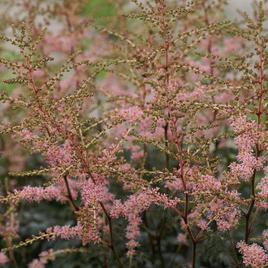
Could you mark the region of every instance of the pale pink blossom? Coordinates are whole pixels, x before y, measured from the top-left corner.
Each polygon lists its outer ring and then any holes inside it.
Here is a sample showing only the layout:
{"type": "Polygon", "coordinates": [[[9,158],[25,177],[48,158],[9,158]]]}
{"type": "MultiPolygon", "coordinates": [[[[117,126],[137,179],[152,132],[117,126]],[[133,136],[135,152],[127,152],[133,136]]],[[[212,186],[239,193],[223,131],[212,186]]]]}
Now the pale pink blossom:
{"type": "Polygon", "coordinates": [[[155,123],[154,120],[150,117],[146,117],[140,122],[139,127],[139,131],[140,135],[146,138],[151,139],[156,139],[154,140],[162,139],[164,136],[164,127],[165,123],[163,118],[159,118],[155,123]]]}
{"type": "Polygon", "coordinates": [[[264,240],[263,244],[266,250],[268,250],[268,230],[267,229],[263,231],[262,235],[264,239],[264,240]]]}
{"type": "Polygon", "coordinates": [[[0,252],[0,265],[3,264],[5,264],[9,262],[9,260],[7,256],[4,254],[6,253],[0,252]]]}
{"type": "Polygon", "coordinates": [[[110,95],[119,96],[130,95],[128,96],[134,95],[128,91],[126,87],[125,88],[121,82],[120,84],[120,81],[116,76],[112,74],[108,74],[100,83],[100,86],[104,92],[110,95]]]}
{"type": "Polygon", "coordinates": [[[259,190],[258,195],[260,197],[267,200],[268,198],[268,177],[266,174],[266,176],[262,178],[258,184],[257,183],[256,189],[259,190]]]}
{"type": "Polygon", "coordinates": [[[254,243],[250,245],[247,244],[243,241],[242,241],[237,244],[237,247],[242,255],[243,259],[243,263],[247,266],[249,266],[253,268],[264,268],[268,263],[268,256],[264,249],[260,246],[258,244],[254,243]]]}
{"type": "Polygon", "coordinates": [[[28,266],[28,268],[45,268],[45,264],[38,259],[36,259],[32,261],[28,266]]]}
{"type": "Polygon", "coordinates": [[[224,200],[223,200],[216,198],[208,205],[209,211],[211,214],[210,218],[213,219],[214,217],[216,222],[219,230],[224,232],[224,231],[228,230],[233,227],[237,224],[240,218],[240,210],[233,204],[224,200]]]}
{"type": "Polygon", "coordinates": [[[177,97],[178,101],[184,101],[189,100],[193,101],[196,100],[200,100],[203,96],[205,93],[205,87],[203,86],[198,86],[200,87],[196,87],[193,91],[188,92],[184,92],[178,93],[176,97],[177,97]]]}
{"type": "Polygon", "coordinates": [[[52,185],[53,186],[43,187],[26,186],[21,190],[20,191],[16,190],[14,191],[15,195],[19,197],[19,199],[26,200],[29,202],[39,202],[43,200],[47,200],[50,201],[56,199],[54,200],[59,200],[60,196],[61,198],[61,193],[58,188],[52,185]]]}
{"type": "Polygon", "coordinates": [[[125,216],[128,220],[127,232],[126,236],[129,240],[128,244],[128,255],[132,255],[135,254],[135,249],[138,244],[136,241],[140,233],[139,227],[141,223],[141,218],[140,214],[147,209],[153,204],[163,205],[165,208],[174,207],[178,204],[179,200],[177,199],[169,199],[166,195],[159,192],[158,189],[150,189],[143,191],[139,192],[132,195],[129,198],[126,202],[122,203],[118,200],[115,201],[111,213],[112,217],[118,217],[121,215],[125,216]]]}
{"type": "Polygon", "coordinates": [[[227,38],[225,39],[224,40],[224,53],[228,54],[236,52],[236,51],[239,47],[238,39],[234,38],[227,38]]]}
{"type": "Polygon", "coordinates": [[[131,152],[131,159],[134,160],[138,160],[143,158],[144,157],[144,153],[141,147],[137,145],[130,145],[132,146],[128,146],[128,150],[132,151],[131,152]]]}
{"type": "Polygon", "coordinates": [[[82,230],[82,226],[81,225],[77,225],[72,227],[67,225],[63,226],[54,226],[47,229],[48,234],[49,233],[53,233],[55,237],[59,237],[59,238],[67,240],[76,238],[81,236],[80,235],[82,230]]]}
{"type": "Polygon", "coordinates": [[[125,120],[131,123],[132,122],[134,122],[141,118],[143,114],[143,112],[140,107],[136,106],[131,106],[133,107],[123,108],[117,111],[118,116],[124,120],[125,120]]]}
{"type": "Polygon", "coordinates": [[[205,175],[201,176],[200,180],[193,185],[193,189],[192,190],[193,192],[206,191],[215,191],[220,189],[221,187],[221,182],[214,177],[209,175],[205,175]]]}
{"type": "Polygon", "coordinates": [[[246,116],[240,116],[231,120],[231,126],[233,127],[234,131],[237,135],[234,140],[236,145],[238,149],[238,153],[237,157],[238,163],[231,163],[230,168],[232,175],[240,177],[243,180],[248,180],[252,176],[255,169],[261,169],[265,160],[261,157],[257,158],[253,152],[253,147],[256,143],[258,139],[258,135],[257,131],[258,127],[256,123],[247,119],[246,116]]]}
{"type": "Polygon", "coordinates": [[[66,140],[63,145],[51,145],[48,149],[46,155],[46,159],[49,165],[54,166],[65,165],[70,166],[73,160],[73,151],[72,146],[70,141],[66,140]]]}
{"type": "Polygon", "coordinates": [[[32,74],[34,78],[40,78],[44,76],[45,74],[45,72],[41,69],[37,69],[33,71],[32,74]]]}
{"type": "Polygon", "coordinates": [[[94,204],[100,202],[105,203],[114,199],[114,197],[112,193],[109,193],[108,189],[107,184],[103,183],[99,184],[94,183],[90,181],[87,181],[83,183],[81,187],[81,191],[82,199],[85,205],[88,205],[94,203],[94,204]]]}
{"type": "Polygon", "coordinates": [[[181,233],[179,233],[177,237],[178,242],[182,244],[187,244],[187,236],[185,234],[181,233]]]}

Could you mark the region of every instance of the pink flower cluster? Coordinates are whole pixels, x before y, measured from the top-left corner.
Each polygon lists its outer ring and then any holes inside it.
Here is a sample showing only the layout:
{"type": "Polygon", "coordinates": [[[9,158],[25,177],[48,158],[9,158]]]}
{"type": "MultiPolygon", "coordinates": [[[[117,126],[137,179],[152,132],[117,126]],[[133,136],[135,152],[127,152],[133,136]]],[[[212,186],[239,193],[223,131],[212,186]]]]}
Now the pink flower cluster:
{"type": "Polygon", "coordinates": [[[211,218],[215,217],[215,220],[217,224],[217,226],[220,231],[224,231],[228,230],[232,228],[237,224],[241,214],[239,208],[229,202],[227,202],[224,200],[216,199],[214,203],[213,201],[208,207],[213,216],[211,218]]]}
{"type": "Polygon", "coordinates": [[[118,216],[122,215],[128,219],[127,233],[126,236],[129,241],[127,244],[128,248],[128,256],[133,256],[135,253],[135,248],[140,244],[136,241],[140,233],[139,227],[142,221],[141,218],[141,213],[149,208],[153,204],[163,205],[166,208],[175,207],[179,203],[179,199],[175,198],[176,199],[169,199],[165,194],[161,194],[157,189],[148,189],[131,195],[128,200],[123,203],[118,200],[116,200],[112,209],[111,214],[113,218],[120,217],[118,216]]]}
{"type": "Polygon", "coordinates": [[[99,202],[101,202],[106,203],[110,201],[112,202],[114,198],[113,194],[108,192],[107,184],[103,183],[99,184],[96,184],[90,181],[85,181],[87,182],[82,183],[81,190],[81,194],[84,205],[86,206],[90,204],[95,204],[99,202]]]}
{"type": "Polygon", "coordinates": [[[30,264],[29,262],[28,268],[45,268],[48,261],[50,261],[54,260],[53,250],[51,248],[50,250],[41,252],[38,259],[34,259],[30,264]]]}
{"type": "Polygon", "coordinates": [[[261,178],[256,187],[257,191],[258,190],[257,194],[258,198],[258,206],[262,208],[268,208],[268,173],[268,167],[265,167],[264,170],[265,176],[262,178],[261,178]]]}
{"type": "Polygon", "coordinates": [[[9,262],[9,260],[5,253],[1,252],[0,253],[0,265],[3,265],[9,262]]]}
{"type": "Polygon", "coordinates": [[[239,251],[242,255],[243,259],[243,263],[247,266],[249,266],[253,268],[264,268],[267,264],[268,266],[268,256],[264,249],[260,246],[258,244],[254,243],[250,245],[247,244],[243,241],[242,241],[237,244],[237,247],[239,251]]]}
{"type": "Polygon", "coordinates": [[[126,121],[130,123],[132,123],[136,121],[142,117],[143,113],[143,112],[140,107],[136,106],[132,106],[132,107],[121,108],[121,109],[117,111],[119,117],[126,121]]]}
{"type": "MultiPolygon", "coordinates": [[[[244,240],[236,245],[245,265],[254,268],[268,266],[268,230],[262,232],[263,247],[255,243],[248,244],[257,233],[258,215],[262,209],[268,209],[268,184],[267,149],[266,82],[267,64],[266,37],[261,34],[261,22],[266,10],[261,11],[263,0],[253,13],[259,13],[247,31],[239,25],[221,21],[224,1],[183,1],[156,0],[152,1],[133,1],[142,13],[135,12],[131,18],[137,18],[149,23],[136,28],[128,19],[122,19],[120,27],[121,34],[110,32],[109,27],[114,28],[116,20],[102,29],[91,27],[93,20],[82,16],[87,1],[64,1],[38,4],[33,1],[13,0],[19,10],[24,9],[25,23],[20,27],[20,21],[10,19],[11,28],[15,25],[18,29],[4,31],[0,37],[1,49],[0,68],[2,73],[12,74],[11,85],[18,87],[11,93],[0,95],[0,112],[5,126],[1,128],[0,151],[2,157],[0,175],[8,178],[1,192],[1,202],[25,200],[30,203],[56,200],[72,210],[74,226],[56,226],[46,229],[53,239],[80,239],[83,245],[90,243],[108,246],[113,256],[111,267],[116,262],[125,261],[122,255],[122,246],[117,248],[118,234],[121,230],[117,218],[122,217],[127,221],[126,232],[128,257],[134,256],[139,245],[139,235],[146,233],[151,241],[150,250],[155,255],[156,240],[162,236],[154,233],[144,220],[145,212],[154,217],[153,205],[159,206],[163,209],[170,209],[172,234],[179,233],[174,242],[186,248],[184,267],[188,261],[188,256],[192,255],[192,267],[196,267],[200,253],[195,251],[212,234],[243,229],[244,240]],[[13,169],[24,170],[30,153],[39,153],[46,168],[30,174],[45,174],[46,186],[20,186],[15,175],[8,175],[13,169]],[[6,47],[5,42],[16,48],[13,59],[5,58],[6,47]],[[234,146],[239,153],[233,160],[234,146]],[[59,28],[54,29],[54,18],[59,28]],[[194,254],[187,254],[192,248],[194,254]],[[4,39],[6,32],[10,38],[4,39]],[[133,36],[128,30],[136,32],[133,36]]],[[[19,232],[18,221],[14,219],[16,206],[11,202],[0,207],[4,212],[0,219],[0,233],[7,249],[19,232]]],[[[29,268],[44,268],[51,253],[45,252],[29,264],[29,268]]],[[[12,260],[12,252],[8,252],[8,257],[0,252],[0,265],[12,260]]],[[[103,246],[104,266],[109,266],[107,255],[103,246]]],[[[168,255],[165,251],[163,260],[158,260],[150,266],[157,266],[157,261],[165,262],[168,255]]],[[[116,9],[124,3],[129,1],[117,1],[116,9]]],[[[167,239],[159,251],[171,240],[167,239]]],[[[249,26],[252,19],[246,19],[249,26]]]]}
{"type": "Polygon", "coordinates": [[[50,200],[48,201],[55,200],[60,200],[61,196],[62,196],[60,191],[59,188],[55,187],[56,186],[40,187],[26,186],[21,190],[20,191],[16,190],[14,192],[15,196],[19,197],[19,199],[28,201],[29,202],[39,202],[43,200],[50,200]]]}
{"type": "Polygon", "coordinates": [[[192,189],[193,193],[196,192],[196,193],[201,192],[205,192],[216,191],[220,189],[222,185],[221,186],[221,181],[217,179],[213,176],[208,175],[204,175],[200,177],[200,178],[197,182],[193,184],[192,189]]]}
{"type": "Polygon", "coordinates": [[[238,163],[233,163],[230,165],[231,173],[236,176],[240,177],[243,180],[248,180],[253,174],[254,170],[262,168],[263,164],[263,158],[256,158],[253,153],[253,149],[258,139],[259,135],[257,131],[258,127],[254,121],[249,121],[245,116],[241,116],[232,120],[231,125],[233,128],[236,135],[237,135],[235,139],[235,143],[238,149],[238,155],[237,157],[238,163]]]}
{"type": "Polygon", "coordinates": [[[51,145],[48,149],[46,155],[46,159],[49,165],[52,166],[57,166],[64,165],[66,166],[71,165],[71,164],[73,160],[73,154],[71,142],[67,140],[63,145],[51,145]]]}
{"type": "Polygon", "coordinates": [[[70,239],[79,238],[81,234],[82,230],[82,226],[80,225],[73,226],[73,227],[67,225],[65,226],[54,226],[47,229],[47,232],[53,234],[55,238],[58,237],[62,239],[68,240],[70,239]]]}
{"type": "Polygon", "coordinates": [[[268,251],[268,230],[264,230],[262,234],[264,240],[263,244],[266,250],[268,251]]]}

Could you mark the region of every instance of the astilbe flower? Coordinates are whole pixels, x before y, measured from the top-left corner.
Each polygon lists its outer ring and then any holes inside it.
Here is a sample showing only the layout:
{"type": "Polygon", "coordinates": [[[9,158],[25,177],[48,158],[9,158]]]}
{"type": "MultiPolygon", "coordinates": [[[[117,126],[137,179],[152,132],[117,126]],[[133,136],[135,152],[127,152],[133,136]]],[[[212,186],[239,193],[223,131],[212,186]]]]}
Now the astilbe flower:
{"type": "Polygon", "coordinates": [[[201,100],[205,94],[205,87],[200,85],[201,86],[198,86],[193,90],[189,92],[179,92],[176,96],[176,97],[178,100],[179,101],[185,101],[190,100],[192,101],[197,100],[201,100]]]}
{"type": "Polygon", "coordinates": [[[249,266],[253,268],[261,268],[265,267],[268,263],[268,256],[264,249],[262,247],[255,243],[249,245],[242,241],[237,244],[237,247],[242,255],[243,259],[243,263],[247,266],[249,266]]]}
{"type": "Polygon", "coordinates": [[[118,111],[115,111],[118,115],[120,117],[124,120],[130,123],[134,122],[141,118],[142,114],[143,116],[143,111],[138,107],[137,106],[133,106],[131,107],[122,108],[118,111]]]}
{"type": "Polygon", "coordinates": [[[198,182],[194,183],[191,190],[193,193],[195,192],[212,191],[216,191],[220,189],[222,185],[221,186],[221,181],[217,180],[215,177],[208,175],[204,175],[200,177],[198,182]]]}
{"type": "Polygon", "coordinates": [[[86,181],[82,183],[81,190],[81,198],[84,206],[77,213],[79,221],[82,226],[81,239],[84,244],[92,242],[94,243],[98,243],[101,241],[100,234],[101,231],[106,234],[110,232],[109,228],[107,224],[103,219],[103,207],[105,207],[105,213],[109,213],[113,203],[114,199],[114,195],[108,191],[108,182],[105,178],[95,179],[99,177],[94,175],[94,183],[90,181],[86,181]]]}
{"type": "MultiPolygon", "coordinates": [[[[56,184],[45,187],[39,186],[26,186],[19,190],[16,189],[14,192],[14,197],[20,200],[24,200],[30,202],[36,202],[45,201],[43,200],[49,201],[56,200],[63,203],[67,201],[68,200],[67,196],[68,192],[64,183],[63,178],[57,180],[56,184]]],[[[71,195],[75,200],[81,187],[81,183],[69,179],[68,181],[69,183],[71,195]]]]}
{"type": "MultiPolygon", "coordinates": [[[[185,175],[186,180],[187,178],[187,191],[191,191],[198,188],[199,186],[195,178],[202,178],[202,175],[197,167],[189,167],[185,165],[183,168],[185,175]]],[[[181,176],[182,169],[180,168],[175,171],[174,172],[174,173],[165,184],[166,187],[171,191],[185,191],[183,183],[180,176],[181,176]]],[[[203,184],[203,180],[201,180],[202,182],[203,184]]]]}
{"type": "Polygon", "coordinates": [[[122,163],[124,164],[121,164],[117,167],[120,174],[122,174],[122,180],[120,177],[120,183],[121,181],[124,190],[127,191],[131,191],[135,190],[139,187],[142,187],[144,184],[144,179],[141,178],[139,173],[138,172],[131,164],[127,163],[122,163]]]}
{"type": "Polygon", "coordinates": [[[83,201],[84,205],[88,205],[92,203],[99,202],[105,203],[110,202],[112,202],[114,198],[114,195],[108,191],[107,181],[102,183],[97,184],[89,181],[87,181],[83,183],[81,187],[81,197],[83,201]]]}
{"type": "Polygon", "coordinates": [[[110,94],[114,96],[128,96],[132,97],[134,95],[129,92],[122,82],[113,74],[107,74],[107,76],[101,81],[100,82],[99,86],[101,91],[102,90],[105,91],[106,94],[110,94]],[[109,88],[109,92],[106,92],[106,89],[109,88]]]}
{"type": "Polygon", "coordinates": [[[243,180],[248,180],[253,174],[254,170],[262,168],[263,164],[263,159],[260,157],[256,158],[256,157],[253,153],[253,148],[257,142],[259,135],[257,131],[258,127],[254,121],[249,121],[244,115],[239,117],[232,120],[231,125],[234,129],[235,134],[238,134],[235,138],[235,142],[238,149],[238,153],[237,157],[238,163],[231,163],[230,167],[232,174],[239,177],[243,180]]]}
{"type": "Polygon", "coordinates": [[[9,260],[5,253],[1,252],[0,253],[0,264],[3,265],[9,262],[9,260]]]}
{"type": "Polygon", "coordinates": [[[78,224],[78,225],[72,227],[67,225],[65,226],[54,226],[47,229],[47,230],[48,233],[52,233],[54,238],[59,237],[59,238],[67,240],[75,238],[79,238],[79,237],[81,233],[81,225],[78,224]]]}
{"type": "Polygon", "coordinates": [[[141,218],[141,213],[149,208],[153,204],[162,205],[166,208],[170,208],[175,207],[179,203],[179,199],[176,198],[172,200],[168,198],[165,194],[161,194],[157,189],[150,189],[138,192],[130,196],[128,200],[123,203],[119,200],[115,200],[111,213],[111,216],[115,218],[121,215],[128,219],[128,223],[126,236],[128,240],[127,247],[128,245],[128,256],[132,256],[136,253],[135,248],[140,244],[136,241],[140,233],[139,227],[142,221],[141,218]]]}
{"type": "Polygon", "coordinates": [[[14,193],[20,200],[25,200],[29,202],[34,202],[32,201],[39,202],[45,200],[60,200],[61,196],[61,194],[60,190],[56,187],[55,186],[41,187],[26,186],[21,190],[15,190],[14,193]]]}
{"type": "Polygon", "coordinates": [[[265,249],[268,250],[268,230],[264,230],[262,234],[264,240],[263,243],[265,249]]]}
{"type": "Polygon", "coordinates": [[[28,268],[45,268],[45,264],[41,261],[37,259],[33,260],[30,264],[29,262],[28,268]]]}
{"type": "MultiPolygon", "coordinates": [[[[133,257],[139,244],[138,240],[143,222],[142,213],[150,212],[150,205],[158,205],[175,213],[168,224],[175,227],[179,242],[193,248],[192,268],[196,266],[196,246],[209,235],[214,222],[217,226],[214,234],[231,230],[240,224],[241,214],[246,216],[246,243],[254,222],[251,214],[256,205],[267,208],[267,173],[259,182],[255,181],[256,172],[263,168],[266,154],[260,151],[262,141],[265,149],[265,132],[262,128],[265,88],[265,47],[261,48],[265,40],[260,33],[262,18],[257,18],[258,25],[252,24],[247,34],[236,25],[224,22],[219,14],[223,9],[225,1],[194,1],[193,5],[161,0],[145,4],[133,0],[141,10],[141,15],[132,15],[151,25],[147,28],[133,27],[136,35],[140,37],[133,41],[129,33],[121,35],[105,29],[100,32],[87,29],[88,21],[80,16],[84,0],[78,1],[64,1],[59,4],[49,3],[47,8],[30,1],[23,1],[16,11],[26,16],[26,24],[16,20],[16,25],[22,25],[21,32],[3,40],[19,46],[20,58],[14,62],[0,59],[1,63],[19,76],[10,82],[19,84],[21,95],[10,98],[5,96],[4,100],[21,107],[13,121],[19,124],[13,127],[7,119],[1,130],[7,127],[7,133],[15,133],[14,137],[32,153],[41,154],[43,162],[47,167],[45,171],[46,186],[32,186],[16,187],[3,200],[23,200],[35,202],[56,200],[70,206],[73,211],[75,226],[53,226],[47,229],[53,239],[80,239],[83,245],[90,243],[108,245],[119,266],[124,257],[117,256],[114,238],[119,241],[118,237],[113,235],[115,219],[123,215],[128,221],[126,231],[128,256],[133,257]],[[228,126],[234,130],[234,142],[238,150],[237,162],[227,163],[228,170],[216,155],[231,139],[221,137],[229,134],[228,126]],[[244,56],[243,37],[256,41],[257,53],[244,56]],[[53,32],[49,29],[43,33],[43,21],[48,21],[53,16],[61,26],[53,32]],[[243,182],[252,181],[251,198],[247,199],[240,194],[243,182]],[[250,120],[247,115],[257,115],[257,122],[250,120]],[[102,81],[97,75],[103,71],[106,75],[102,81]],[[125,194],[129,195],[126,201],[119,200],[125,194]],[[125,155],[125,151],[131,152],[131,160],[125,155]],[[260,57],[260,62],[255,64],[255,55],[260,57]],[[247,64],[248,56],[254,63],[247,64]],[[248,211],[243,210],[250,203],[248,211]],[[230,121],[230,113],[234,114],[230,121]]],[[[240,242],[238,248],[243,257],[244,264],[259,268],[267,264],[267,255],[263,248],[257,245],[240,242]]],[[[44,267],[47,258],[40,258],[32,261],[29,267],[44,267]]],[[[29,175],[42,174],[42,171],[29,171],[29,175]]],[[[267,234],[263,231],[264,247],[267,243],[267,234]]],[[[129,24],[122,20],[122,30],[129,24]]],[[[152,244],[154,255],[154,240],[152,244]]]]}
{"type": "MultiPolygon", "coordinates": [[[[225,198],[220,198],[212,197],[210,202],[208,199],[205,204],[197,203],[195,208],[189,215],[189,220],[194,223],[203,231],[210,231],[210,226],[212,222],[216,223],[218,231],[223,232],[227,231],[233,228],[238,224],[241,216],[241,213],[239,207],[231,202],[228,198],[224,199],[225,198]]],[[[185,229],[187,227],[183,224],[182,224],[185,229]]],[[[231,194],[227,194],[227,196],[231,194]]]]}
{"type": "Polygon", "coordinates": [[[79,212],[77,212],[78,219],[81,226],[80,235],[79,233],[79,238],[82,242],[84,246],[85,245],[89,243],[97,244],[100,243],[102,239],[101,238],[100,233],[102,232],[107,234],[108,233],[109,235],[110,230],[106,223],[105,222],[102,217],[103,216],[102,212],[102,207],[98,207],[97,203],[81,208],[79,212]]]}
{"type": "Polygon", "coordinates": [[[33,261],[28,264],[28,268],[44,268],[48,262],[48,261],[52,261],[54,260],[53,251],[51,248],[50,250],[41,252],[38,259],[34,259],[33,261]]]}
{"type": "Polygon", "coordinates": [[[266,209],[268,206],[267,200],[268,196],[268,168],[266,167],[265,166],[264,171],[265,175],[258,183],[256,187],[257,191],[258,189],[257,195],[259,199],[257,205],[261,207],[266,209]]]}
{"type": "Polygon", "coordinates": [[[215,218],[215,220],[217,224],[217,226],[220,231],[224,231],[229,230],[235,226],[236,226],[240,218],[241,213],[238,207],[224,200],[216,199],[215,201],[210,203],[208,206],[208,212],[212,214],[211,218],[215,218]]]}
{"type": "Polygon", "coordinates": [[[181,233],[179,233],[177,237],[178,242],[181,244],[187,244],[187,238],[185,234],[181,233]]]}
{"type": "Polygon", "coordinates": [[[149,139],[160,140],[163,138],[164,132],[163,125],[164,127],[165,122],[163,118],[157,118],[156,122],[152,117],[148,116],[144,118],[143,119],[139,125],[139,132],[142,137],[149,139]]]}
{"type": "Polygon", "coordinates": [[[59,166],[64,165],[68,166],[69,165],[73,162],[72,151],[72,147],[70,141],[67,140],[63,145],[51,145],[48,149],[46,155],[46,160],[49,165],[53,167],[54,166],[59,166]]]}
{"type": "Polygon", "coordinates": [[[131,146],[127,146],[127,148],[131,153],[131,159],[135,161],[136,160],[143,159],[144,157],[144,152],[140,146],[136,145],[129,145],[131,146]]]}

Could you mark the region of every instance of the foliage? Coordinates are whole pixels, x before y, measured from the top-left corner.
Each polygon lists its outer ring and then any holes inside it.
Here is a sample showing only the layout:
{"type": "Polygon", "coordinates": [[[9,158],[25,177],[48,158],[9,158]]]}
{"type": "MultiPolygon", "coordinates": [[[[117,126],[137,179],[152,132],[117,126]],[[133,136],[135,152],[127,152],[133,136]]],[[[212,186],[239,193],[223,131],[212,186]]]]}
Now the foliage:
{"type": "Polygon", "coordinates": [[[227,0],[170,1],[166,0],[143,1],[87,1],[83,0],[39,1],[26,1],[14,0],[3,3],[2,23],[0,29],[1,108],[0,149],[1,207],[0,228],[1,242],[0,263],[5,267],[190,267],[268,267],[268,234],[266,210],[268,206],[267,129],[267,48],[267,1],[255,1],[252,14],[239,12],[239,21],[228,21],[224,12],[227,0]]]}

